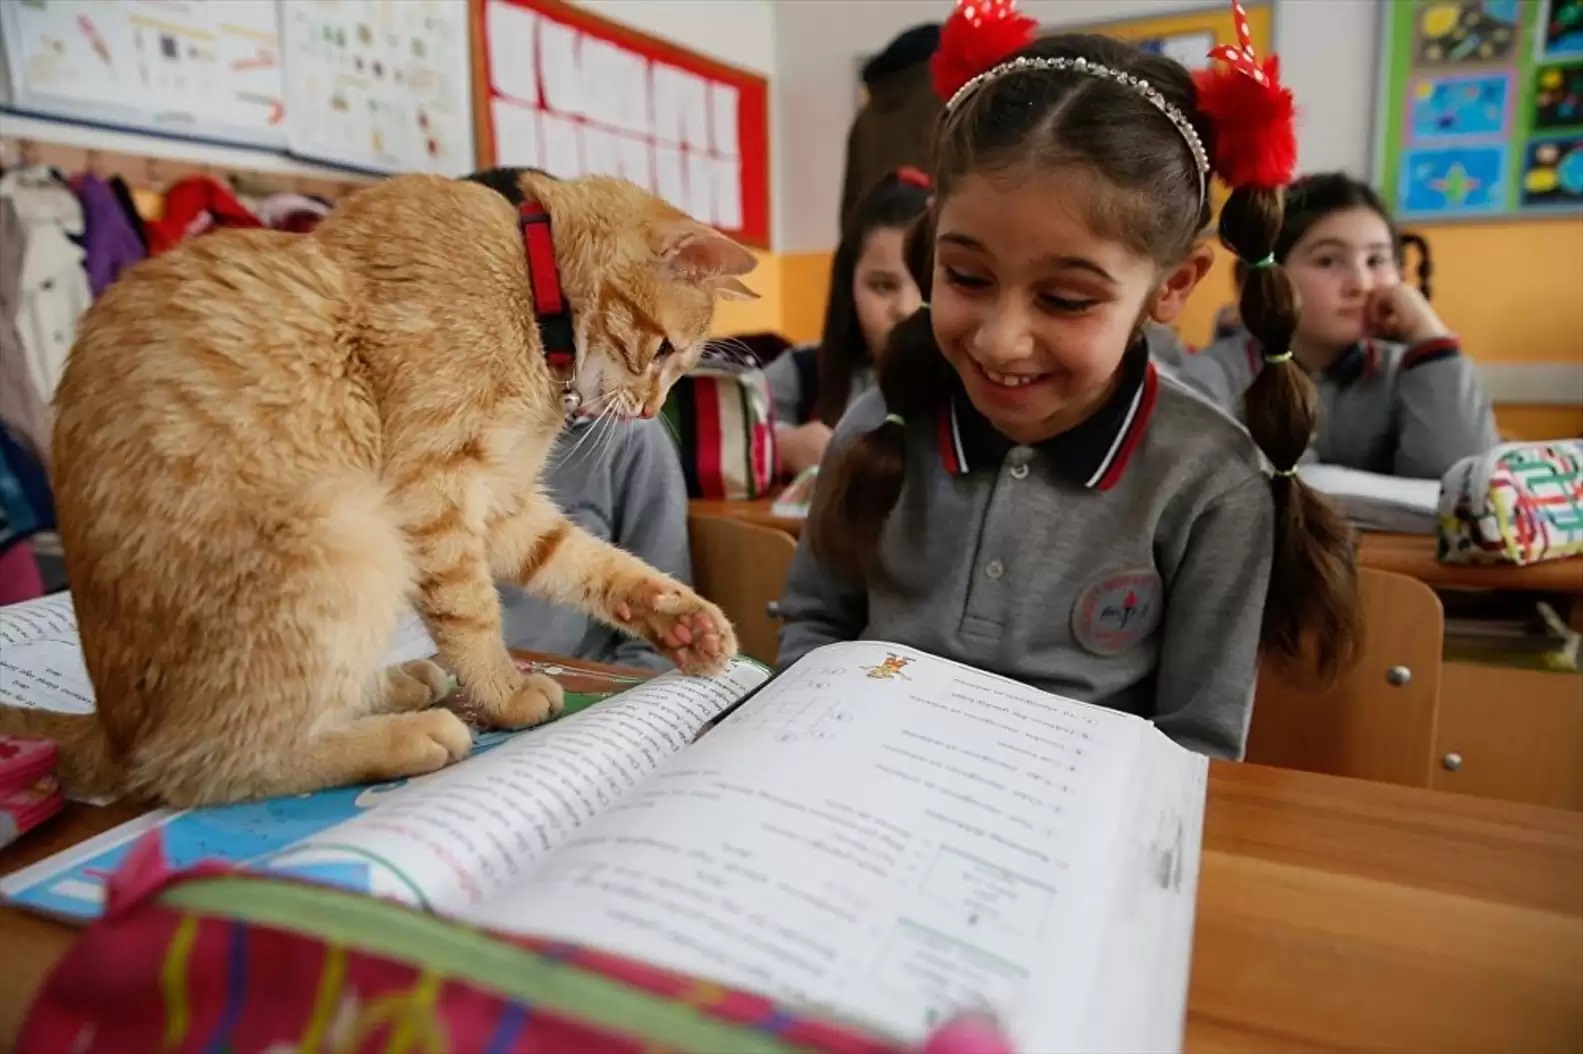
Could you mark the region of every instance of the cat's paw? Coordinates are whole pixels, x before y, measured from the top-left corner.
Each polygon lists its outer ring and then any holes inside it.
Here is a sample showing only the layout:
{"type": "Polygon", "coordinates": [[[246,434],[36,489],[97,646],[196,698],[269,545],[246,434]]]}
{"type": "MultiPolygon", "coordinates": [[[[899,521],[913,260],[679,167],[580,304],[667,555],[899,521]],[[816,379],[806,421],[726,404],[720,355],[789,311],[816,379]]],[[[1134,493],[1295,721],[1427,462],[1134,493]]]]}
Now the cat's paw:
{"type": "Polygon", "coordinates": [[[540,673],[530,673],[521,678],[514,691],[502,703],[480,708],[479,717],[491,727],[512,730],[534,726],[543,723],[561,713],[564,707],[564,690],[554,679],[540,673]]]}
{"type": "Polygon", "coordinates": [[[392,777],[419,775],[435,771],[466,757],[472,750],[472,733],[465,723],[449,709],[428,709],[394,718],[384,718],[401,722],[399,742],[392,744],[392,777]]]}
{"type": "Polygon", "coordinates": [[[684,673],[695,675],[713,675],[722,672],[737,652],[738,646],[733,627],[719,608],[686,587],[667,583],[661,588],[638,594],[615,605],[613,612],[619,626],[643,639],[661,651],[684,673]]]}
{"type": "Polygon", "coordinates": [[[383,710],[392,713],[422,710],[445,698],[452,687],[451,678],[444,669],[432,661],[420,659],[385,668],[384,676],[383,710]]]}

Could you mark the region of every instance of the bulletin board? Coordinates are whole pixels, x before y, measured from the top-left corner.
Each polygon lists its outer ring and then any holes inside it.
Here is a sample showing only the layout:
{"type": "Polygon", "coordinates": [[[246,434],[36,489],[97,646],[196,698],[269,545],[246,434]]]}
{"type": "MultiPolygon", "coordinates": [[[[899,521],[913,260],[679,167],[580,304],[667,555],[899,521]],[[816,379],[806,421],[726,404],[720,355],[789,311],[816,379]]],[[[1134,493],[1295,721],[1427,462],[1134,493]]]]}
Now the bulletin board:
{"type": "MultiPolygon", "coordinates": [[[[1218,4],[1212,8],[1074,27],[1065,26],[1049,30],[1048,34],[1071,32],[1089,32],[1129,41],[1144,50],[1173,58],[1193,71],[1209,67],[1208,53],[1216,46],[1239,44],[1231,8],[1226,4],[1218,4]]],[[[1260,56],[1269,55],[1273,36],[1271,8],[1266,4],[1244,2],[1253,48],[1260,56]]]]}
{"type": "Polygon", "coordinates": [[[474,157],[468,12],[465,5],[451,0],[290,0],[279,7],[286,76],[288,148],[297,156],[373,172],[415,171],[460,176],[473,170],[474,157]]]}
{"type": "Polygon", "coordinates": [[[768,85],[764,78],[703,57],[672,44],[603,19],[560,0],[469,0],[473,23],[473,100],[477,163],[482,168],[502,165],[538,167],[564,178],[593,173],[620,176],[653,191],[687,213],[757,248],[769,248],[770,202],[768,85]]]}
{"type": "Polygon", "coordinates": [[[1374,159],[1375,177],[1400,219],[1422,221],[1533,217],[1583,214],[1583,0],[1414,0],[1383,5],[1382,61],[1377,90],[1374,159]]]}
{"type": "Polygon", "coordinates": [[[227,0],[223,3],[172,3],[159,0],[3,0],[0,4],[0,31],[6,67],[5,103],[14,111],[139,131],[275,149],[288,145],[276,0],[227,0]]]}

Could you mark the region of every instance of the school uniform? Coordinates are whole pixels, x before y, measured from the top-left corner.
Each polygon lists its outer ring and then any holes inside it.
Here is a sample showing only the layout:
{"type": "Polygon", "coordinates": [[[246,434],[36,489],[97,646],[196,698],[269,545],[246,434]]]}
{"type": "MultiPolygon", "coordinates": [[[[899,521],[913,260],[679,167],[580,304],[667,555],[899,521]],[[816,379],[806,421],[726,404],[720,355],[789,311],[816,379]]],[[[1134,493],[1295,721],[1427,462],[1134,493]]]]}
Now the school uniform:
{"type": "MultiPolygon", "coordinates": [[[[546,462],[541,483],[569,520],[601,539],[609,541],[684,583],[691,580],[685,483],[675,447],[658,420],[640,420],[617,426],[613,435],[591,432],[592,422],[576,422],[559,437],[546,462]]],[[[569,608],[547,602],[515,586],[499,583],[504,638],[510,647],[656,670],[670,669],[671,663],[650,645],[569,608]]]]}
{"type": "MultiPolygon", "coordinates": [[[[1084,424],[1034,446],[1018,446],[1001,437],[958,388],[933,418],[906,422],[906,483],[885,527],[867,584],[842,578],[813,554],[806,532],[798,546],[782,603],[781,668],[823,644],[858,639],[883,640],[913,646],[1065,696],[1144,716],[1181,744],[1206,753],[1238,759],[1243,752],[1251,709],[1259,634],[1273,545],[1274,505],[1259,454],[1243,428],[1160,372],[1140,341],[1124,360],[1122,381],[1112,398],[1084,424]]],[[[855,437],[881,424],[887,410],[875,391],[858,400],[837,428],[823,472],[855,437]]]]}
{"type": "MultiPolygon", "coordinates": [[[[1367,339],[1346,350],[1325,370],[1313,376],[1321,401],[1318,431],[1307,458],[1360,470],[1405,477],[1438,479],[1461,458],[1485,453],[1500,441],[1491,406],[1479,382],[1473,362],[1462,355],[1455,337],[1431,339],[1411,346],[1367,339]]],[[[1178,373],[1179,379],[1230,413],[1240,417],[1242,397],[1259,370],[1266,367],[1256,341],[1243,333],[1219,341],[1188,359],[1178,373]]],[[[1294,360],[1278,368],[1302,368],[1294,360]]]]}
{"type": "MultiPolygon", "coordinates": [[[[770,387],[777,425],[794,428],[815,418],[817,407],[817,345],[810,344],[791,349],[774,359],[763,371],[770,387]]],[[[848,409],[863,394],[876,386],[873,369],[865,363],[854,369],[847,405],[848,409]]]]}

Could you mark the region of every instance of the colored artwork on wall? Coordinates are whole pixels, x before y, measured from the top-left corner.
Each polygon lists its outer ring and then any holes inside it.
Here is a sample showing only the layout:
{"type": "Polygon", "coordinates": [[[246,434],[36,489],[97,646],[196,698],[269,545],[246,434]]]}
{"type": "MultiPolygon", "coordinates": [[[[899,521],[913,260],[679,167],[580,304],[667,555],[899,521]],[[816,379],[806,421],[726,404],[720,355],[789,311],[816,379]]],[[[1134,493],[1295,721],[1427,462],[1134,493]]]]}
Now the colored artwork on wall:
{"type": "Polygon", "coordinates": [[[1583,134],[1583,0],[1404,0],[1384,6],[1384,42],[1377,102],[1375,177],[1401,219],[1410,221],[1489,218],[1583,212],[1580,138],[1583,134]]]}

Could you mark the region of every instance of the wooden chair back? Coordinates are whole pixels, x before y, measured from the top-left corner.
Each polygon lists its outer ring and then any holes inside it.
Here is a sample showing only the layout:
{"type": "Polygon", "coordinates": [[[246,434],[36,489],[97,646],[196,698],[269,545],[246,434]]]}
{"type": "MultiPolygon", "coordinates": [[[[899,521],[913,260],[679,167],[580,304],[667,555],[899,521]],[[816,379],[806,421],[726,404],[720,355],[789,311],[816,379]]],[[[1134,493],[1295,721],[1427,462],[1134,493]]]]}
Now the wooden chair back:
{"type": "Polygon", "coordinates": [[[1295,682],[1268,661],[1260,672],[1247,750],[1249,762],[1414,786],[1428,786],[1442,667],[1444,613],[1439,598],[1426,584],[1405,575],[1362,568],[1358,574],[1366,620],[1365,635],[1357,662],[1327,689],[1295,682]]]}
{"type": "Polygon", "coordinates": [[[754,524],[735,517],[693,515],[688,518],[695,589],[719,606],[735,626],[742,653],[772,666],[777,656],[779,621],[770,614],[770,605],[780,599],[797,543],[783,531],[754,524]]]}

